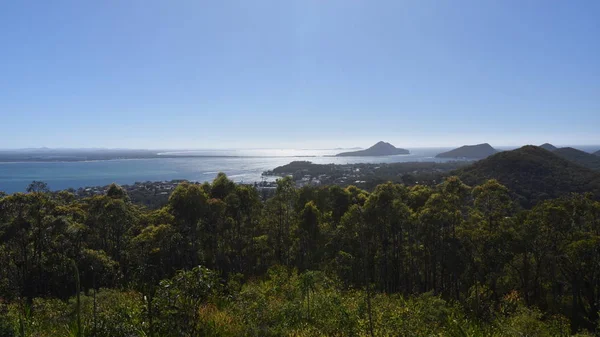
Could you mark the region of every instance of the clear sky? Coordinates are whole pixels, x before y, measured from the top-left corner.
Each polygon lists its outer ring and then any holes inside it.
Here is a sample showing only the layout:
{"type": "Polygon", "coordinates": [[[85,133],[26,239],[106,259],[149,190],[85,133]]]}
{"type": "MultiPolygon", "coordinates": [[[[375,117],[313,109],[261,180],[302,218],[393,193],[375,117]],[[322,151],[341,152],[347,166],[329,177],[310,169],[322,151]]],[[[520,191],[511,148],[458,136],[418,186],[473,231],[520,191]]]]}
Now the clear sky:
{"type": "Polygon", "coordinates": [[[412,0],[366,1],[348,0],[248,1],[154,0],[42,1],[0,1],[0,148],[42,147],[214,148],[233,147],[309,147],[368,146],[381,139],[400,147],[421,146],[449,146],[486,142],[499,146],[549,142],[560,144],[600,144],[600,1],[596,0],[412,0]]]}

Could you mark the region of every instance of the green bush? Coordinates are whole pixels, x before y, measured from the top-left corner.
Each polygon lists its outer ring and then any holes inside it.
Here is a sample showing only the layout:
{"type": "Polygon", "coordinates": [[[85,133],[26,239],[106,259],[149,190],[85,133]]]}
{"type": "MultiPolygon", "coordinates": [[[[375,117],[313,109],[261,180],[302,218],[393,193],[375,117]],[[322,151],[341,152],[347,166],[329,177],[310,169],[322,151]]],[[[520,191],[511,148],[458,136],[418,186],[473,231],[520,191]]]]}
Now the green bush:
{"type": "MultiPolygon", "coordinates": [[[[82,318],[84,331],[86,336],[104,337],[121,336],[143,336],[143,330],[147,325],[146,321],[143,297],[140,293],[132,291],[121,291],[110,289],[101,289],[96,296],[96,311],[94,315],[94,305],[93,294],[81,297],[82,305],[82,318]]],[[[70,302],[74,308],[75,302],[74,298],[70,302]]]]}
{"type": "Polygon", "coordinates": [[[15,327],[6,313],[2,313],[4,314],[0,314],[0,337],[12,337],[16,336],[15,331],[15,327]]]}

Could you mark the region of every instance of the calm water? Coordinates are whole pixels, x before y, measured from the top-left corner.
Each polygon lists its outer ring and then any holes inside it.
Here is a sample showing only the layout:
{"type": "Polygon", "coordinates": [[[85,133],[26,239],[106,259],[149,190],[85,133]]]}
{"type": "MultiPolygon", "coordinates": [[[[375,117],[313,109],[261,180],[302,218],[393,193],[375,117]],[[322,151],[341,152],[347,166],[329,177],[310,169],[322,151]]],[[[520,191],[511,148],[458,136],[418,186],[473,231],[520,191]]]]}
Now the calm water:
{"type": "Polygon", "coordinates": [[[405,155],[382,157],[327,157],[330,155],[341,152],[340,150],[243,150],[195,151],[196,155],[241,156],[228,158],[224,157],[170,158],[79,162],[0,163],[0,191],[11,193],[23,191],[32,180],[46,181],[52,190],[104,185],[114,182],[121,184],[131,184],[137,181],[158,181],[178,179],[185,179],[193,181],[210,181],[220,172],[224,172],[235,182],[253,182],[262,180],[261,173],[296,160],[307,160],[319,164],[333,163],[337,164],[358,163],[382,163],[424,161],[444,161],[433,157],[438,153],[449,150],[445,148],[423,148],[419,149],[411,149],[411,155],[405,155]]]}

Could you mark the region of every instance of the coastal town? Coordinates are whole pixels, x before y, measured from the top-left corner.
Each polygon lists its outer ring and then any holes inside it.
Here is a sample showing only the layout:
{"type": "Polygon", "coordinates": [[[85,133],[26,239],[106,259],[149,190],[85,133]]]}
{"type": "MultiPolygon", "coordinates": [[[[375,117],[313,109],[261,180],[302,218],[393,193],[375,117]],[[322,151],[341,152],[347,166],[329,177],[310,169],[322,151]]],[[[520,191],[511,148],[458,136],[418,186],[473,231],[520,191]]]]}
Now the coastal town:
{"type": "Polygon", "coordinates": [[[381,163],[377,164],[366,163],[346,164],[315,164],[309,161],[295,161],[263,173],[263,176],[291,176],[297,187],[309,185],[315,186],[324,185],[336,185],[343,186],[354,185],[361,188],[368,189],[381,182],[390,181],[401,183],[408,185],[421,184],[429,185],[438,183],[451,171],[467,165],[469,161],[453,161],[444,163],[432,162],[381,163]]]}
{"type": "MultiPolygon", "coordinates": [[[[167,203],[168,199],[176,187],[183,182],[187,182],[199,185],[203,183],[184,180],[172,180],[170,181],[156,181],[136,182],[133,184],[120,185],[128,194],[132,202],[151,208],[157,208],[167,203]]],[[[72,193],[79,198],[85,198],[100,195],[105,195],[110,185],[103,186],[94,186],[75,189],[68,189],[67,191],[72,193]]],[[[264,201],[274,193],[276,186],[276,181],[264,181],[247,184],[255,187],[264,201]]]]}
{"type": "MultiPolygon", "coordinates": [[[[186,180],[171,180],[173,181],[143,182],[136,182],[131,185],[122,185],[121,187],[126,190],[129,194],[144,191],[156,195],[163,195],[168,196],[174,189],[178,185],[186,180]]],[[[79,197],[88,197],[105,194],[109,187],[109,185],[104,186],[84,187],[82,188],[69,190],[79,197]]]]}

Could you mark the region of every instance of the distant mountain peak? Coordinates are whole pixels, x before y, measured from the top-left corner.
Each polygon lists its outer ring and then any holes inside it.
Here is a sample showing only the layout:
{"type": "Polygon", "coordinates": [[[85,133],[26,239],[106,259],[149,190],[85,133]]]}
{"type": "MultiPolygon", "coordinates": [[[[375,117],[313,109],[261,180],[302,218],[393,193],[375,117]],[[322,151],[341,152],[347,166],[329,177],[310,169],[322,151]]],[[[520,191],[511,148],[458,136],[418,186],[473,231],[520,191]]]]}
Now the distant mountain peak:
{"type": "Polygon", "coordinates": [[[382,148],[396,149],[396,147],[391,144],[387,142],[381,141],[378,142],[369,148],[370,149],[374,149],[379,148],[384,149],[382,148]]]}
{"type": "Polygon", "coordinates": [[[558,149],[557,148],[557,147],[549,143],[545,143],[539,146],[539,147],[552,152],[558,149]]]}
{"type": "Polygon", "coordinates": [[[411,153],[405,149],[397,148],[391,144],[383,141],[380,141],[375,144],[367,149],[358,151],[349,152],[345,152],[337,154],[336,156],[384,156],[406,154],[411,153]]]}

